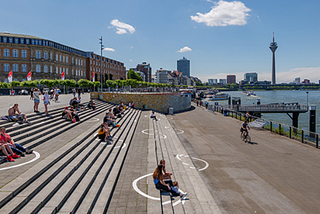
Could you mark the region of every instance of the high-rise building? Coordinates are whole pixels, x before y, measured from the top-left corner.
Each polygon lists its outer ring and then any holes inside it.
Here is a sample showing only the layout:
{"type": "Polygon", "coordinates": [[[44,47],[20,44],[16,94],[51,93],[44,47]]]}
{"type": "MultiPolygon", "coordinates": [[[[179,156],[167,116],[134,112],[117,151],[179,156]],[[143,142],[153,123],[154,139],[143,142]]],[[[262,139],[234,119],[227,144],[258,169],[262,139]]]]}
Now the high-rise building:
{"type": "Polygon", "coordinates": [[[275,67],[275,51],[277,50],[278,46],[277,47],[277,42],[274,41],[274,32],[273,35],[273,42],[270,43],[270,47],[269,47],[272,52],[272,85],[275,85],[276,83],[275,67]]]}
{"type": "Polygon", "coordinates": [[[235,84],[236,82],[236,76],[234,75],[227,75],[227,84],[235,84]]]}
{"type": "Polygon", "coordinates": [[[300,84],[300,77],[296,77],[298,78],[295,78],[294,83],[299,84],[300,84]]]}
{"type": "Polygon", "coordinates": [[[252,82],[257,82],[258,80],[258,74],[254,72],[255,73],[245,73],[244,76],[244,81],[254,83],[252,82]]]}
{"type": "Polygon", "coordinates": [[[227,79],[219,79],[219,83],[225,85],[223,84],[227,84],[227,79]]]}
{"type": "Polygon", "coordinates": [[[181,59],[177,60],[177,68],[178,72],[182,72],[183,77],[184,76],[186,76],[190,77],[190,60],[189,60],[184,57],[182,58],[184,59],[181,59]]]}
{"type": "Polygon", "coordinates": [[[208,79],[208,83],[209,85],[213,85],[218,83],[217,79],[208,79]]]}
{"type": "Polygon", "coordinates": [[[161,68],[160,69],[156,71],[157,81],[157,83],[162,83],[167,84],[169,83],[168,76],[169,71],[161,68]]]}
{"type": "Polygon", "coordinates": [[[138,64],[136,68],[137,71],[140,71],[144,73],[145,75],[146,82],[151,82],[151,73],[152,69],[149,63],[143,62],[142,64],[138,64]]]}

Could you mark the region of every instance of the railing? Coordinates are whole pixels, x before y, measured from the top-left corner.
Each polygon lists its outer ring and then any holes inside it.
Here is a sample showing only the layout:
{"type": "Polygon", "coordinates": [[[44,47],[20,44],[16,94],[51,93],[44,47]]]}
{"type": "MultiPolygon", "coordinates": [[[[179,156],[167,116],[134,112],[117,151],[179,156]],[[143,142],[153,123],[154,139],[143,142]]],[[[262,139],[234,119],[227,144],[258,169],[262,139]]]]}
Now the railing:
{"type": "Polygon", "coordinates": [[[290,104],[291,105],[281,104],[272,104],[268,105],[263,105],[245,106],[239,106],[239,111],[251,111],[262,112],[266,112],[270,111],[271,112],[275,112],[279,111],[280,112],[297,111],[297,112],[302,111],[308,111],[308,106],[306,105],[294,104],[296,105],[290,104]]]}
{"type": "MultiPolygon", "coordinates": [[[[319,134],[314,132],[309,131],[284,124],[275,122],[252,116],[250,116],[249,121],[249,122],[257,120],[259,120],[260,124],[262,124],[261,129],[265,130],[285,136],[291,139],[295,139],[302,142],[303,143],[311,145],[317,147],[315,148],[319,148],[319,134]]],[[[246,120],[246,114],[238,111],[227,108],[229,106],[223,106],[209,105],[208,110],[219,112],[223,114],[225,116],[230,116],[239,120],[242,121],[246,120]]],[[[256,128],[258,127],[254,127],[252,128],[256,128]]]]}

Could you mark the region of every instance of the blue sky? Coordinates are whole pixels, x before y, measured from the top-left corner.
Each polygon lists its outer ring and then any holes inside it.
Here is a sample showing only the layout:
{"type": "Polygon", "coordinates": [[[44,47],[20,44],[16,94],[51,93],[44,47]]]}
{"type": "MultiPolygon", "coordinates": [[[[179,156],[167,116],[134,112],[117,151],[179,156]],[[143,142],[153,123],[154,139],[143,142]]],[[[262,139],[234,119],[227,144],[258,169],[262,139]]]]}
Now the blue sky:
{"type": "Polygon", "coordinates": [[[245,72],[258,72],[258,80],[271,80],[271,52],[269,48],[273,32],[275,32],[275,39],[279,47],[276,53],[276,62],[277,82],[291,82],[296,77],[307,78],[314,82],[320,81],[320,1],[316,0],[303,1],[271,0],[216,1],[206,0],[178,0],[174,1],[164,0],[160,1],[150,0],[123,0],[111,1],[93,0],[89,1],[81,0],[54,1],[38,0],[27,1],[23,0],[2,1],[0,11],[0,32],[6,32],[32,35],[48,39],[86,51],[93,51],[100,54],[99,39],[102,35],[105,48],[103,55],[125,63],[126,68],[135,67],[138,63],[147,62],[151,64],[153,74],[158,69],[176,70],[176,61],[184,56],[191,61],[191,76],[198,76],[203,82],[210,78],[224,78],[229,74],[237,74],[237,81],[242,80],[245,72]]]}

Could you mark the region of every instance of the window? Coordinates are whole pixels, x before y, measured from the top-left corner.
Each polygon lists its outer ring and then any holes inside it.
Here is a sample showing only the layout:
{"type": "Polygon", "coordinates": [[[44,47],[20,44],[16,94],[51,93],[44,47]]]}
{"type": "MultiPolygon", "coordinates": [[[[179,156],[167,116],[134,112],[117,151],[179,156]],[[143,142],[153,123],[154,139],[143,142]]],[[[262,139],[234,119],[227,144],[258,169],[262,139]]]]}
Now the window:
{"type": "Polygon", "coordinates": [[[9,64],[4,64],[4,70],[5,72],[9,72],[10,68],[9,64]]]}
{"type": "Polygon", "coordinates": [[[18,72],[19,70],[19,69],[18,66],[19,68],[18,64],[13,64],[13,72],[18,72]]]}
{"type": "Polygon", "coordinates": [[[60,67],[60,74],[62,74],[62,67],[60,67]]]}
{"type": "Polygon", "coordinates": [[[21,57],[23,58],[27,58],[27,51],[26,50],[22,50],[21,53],[21,57]]]}
{"type": "Polygon", "coordinates": [[[72,65],[74,62],[74,58],[72,56],[72,65]]]}
{"type": "Polygon", "coordinates": [[[36,65],[36,72],[40,73],[41,71],[41,65],[36,65]]]}
{"type": "Polygon", "coordinates": [[[58,61],[58,54],[56,54],[56,61],[58,61]]]}
{"type": "Polygon", "coordinates": [[[17,58],[18,56],[19,58],[18,54],[18,50],[14,49],[13,52],[13,57],[17,58]]]}
{"type": "Polygon", "coordinates": [[[68,68],[66,68],[66,75],[68,75],[68,68]]]}
{"type": "Polygon", "coordinates": [[[37,38],[35,41],[35,45],[38,45],[39,44],[37,38]]]}
{"type": "Polygon", "coordinates": [[[35,40],[33,39],[31,39],[31,44],[34,45],[35,44],[35,40]]]}
{"type": "Polygon", "coordinates": [[[19,38],[15,38],[15,43],[18,44],[19,42],[19,38]]]}
{"type": "Polygon", "coordinates": [[[7,43],[7,37],[3,37],[3,42],[6,43],[7,43]]]}
{"type": "Polygon", "coordinates": [[[44,59],[48,59],[48,52],[45,51],[44,54],[44,59]]]}
{"type": "Polygon", "coordinates": [[[50,73],[53,73],[53,66],[50,66],[50,73]]]}
{"type": "Polygon", "coordinates": [[[39,59],[41,58],[41,52],[40,51],[36,51],[36,58],[39,59]]]}
{"type": "Polygon", "coordinates": [[[27,72],[27,65],[26,64],[22,64],[21,69],[22,72],[27,72]]]}
{"type": "Polygon", "coordinates": [[[65,72],[65,68],[63,68],[63,72],[65,72]]]}
{"type": "Polygon", "coordinates": [[[66,56],[66,63],[68,63],[68,56],[66,56]]]}
{"type": "Polygon", "coordinates": [[[54,59],[53,58],[53,54],[54,53],[50,52],[50,60],[54,59]]]}
{"type": "Polygon", "coordinates": [[[20,44],[24,44],[24,39],[22,38],[20,38],[20,44]]]}
{"type": "Polygon", "coordinates": [[[72,69],[72,76],[74,76],[74,69],[72,69]]]}
{"type": "Polygon", "coordinates": [[[78,63],[78,59],[76,59],[76,66],[78,63]]]}
{"type": "Polygon", "coordinates": [[[9,43],[13,43],[13,38],[11,37],[9,37],[9,43]]]}
{"type": "Polygon", "coordinates": [[[26,39],[26,44],[30,44],[30,40],[28,39],[26,39]]]}
{"type": "Polygon", "coordinates": [[[9,57],[10,56],[10,52],[9,49],[4,49],[4,57],[9,57]]]}
{"type": "Polygon", "coordinates": [[[59,72],[59,68],[57,66],[56,68],[56,74],[60,73],[59,72]]]}
{"type": "Polygon", "coordinates": [[[42,45],[42,40],[39,40],[39,45],[42,45]]]}
{"type": "Polygon", "coordinates": [[[60,55],[60,63],[62,60],[62,55],[60,55]]]}
{"type": "Polygon", "coordinates": [[[44,65],[44,73],[48,73],[48,66],[46,65],[44,65]]]}
{"type": "Polygon", "coordinates": [[[63,56],[63,62],[65,62],[65,56],[63,56]]]}

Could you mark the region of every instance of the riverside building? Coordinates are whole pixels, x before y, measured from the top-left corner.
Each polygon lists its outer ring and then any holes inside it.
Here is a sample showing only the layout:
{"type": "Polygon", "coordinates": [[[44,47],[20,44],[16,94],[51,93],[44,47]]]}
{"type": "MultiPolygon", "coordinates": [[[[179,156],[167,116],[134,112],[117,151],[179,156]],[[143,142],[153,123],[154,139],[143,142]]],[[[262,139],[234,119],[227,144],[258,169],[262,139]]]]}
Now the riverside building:
{"type": "MultiPolygon", "coordinates": [[[[49,79],[60,79],[63,72],[65,73],[65,79],[73,79],[77,81],[81,79],[92,79],[91,62],[96,61],[93,57],[91,52],[87,52],[77,49],[49,40],[34,36],[20,34],[0,33],[0,81],[7,81],[8,74],[12,69],[13,75],[13,80],[18,81],[26,81],[28,72],[32,71],[32,80],[49,79]]],[[[122,76],[125,78],[125,69],[123,64],[111,59],[105,61],[108,63],[109,73],[114,74],[115,78],[122,76]],[[124,73],[119,72],[124,70],[124,73]]],[[[98,69],[96,77],[100,74],[100,70],[98,69]]]]}

